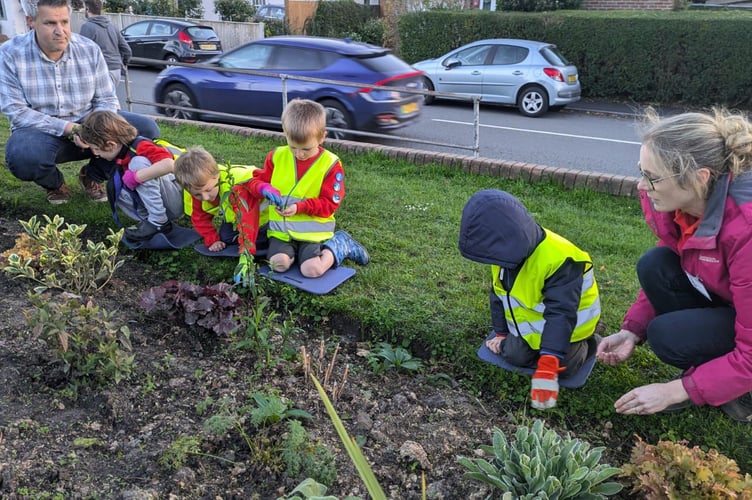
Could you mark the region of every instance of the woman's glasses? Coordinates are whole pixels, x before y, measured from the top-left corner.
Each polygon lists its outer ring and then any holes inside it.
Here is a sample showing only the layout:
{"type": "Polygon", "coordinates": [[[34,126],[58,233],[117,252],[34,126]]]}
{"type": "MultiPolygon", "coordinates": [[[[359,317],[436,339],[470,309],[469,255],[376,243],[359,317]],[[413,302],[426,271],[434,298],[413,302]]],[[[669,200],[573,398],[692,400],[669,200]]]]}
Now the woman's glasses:
{"type": "Polygon", "coordinates": [[[639,161],[637,165],[640,175],[647,183],[652,191],[656,190],[655,189],[655,184],[667,179],[681,175],[681,174],[677,173],[659,178],[652,178],[647,175],[642,169],[639,161]]]}

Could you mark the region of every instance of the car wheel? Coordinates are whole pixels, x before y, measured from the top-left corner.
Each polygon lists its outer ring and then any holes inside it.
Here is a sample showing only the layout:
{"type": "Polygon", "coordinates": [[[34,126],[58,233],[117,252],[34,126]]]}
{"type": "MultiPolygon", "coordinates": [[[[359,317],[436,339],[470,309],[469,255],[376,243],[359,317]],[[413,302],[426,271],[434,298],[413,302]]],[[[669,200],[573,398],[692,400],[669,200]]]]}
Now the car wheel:
{"type": "MultiPolygon", "coordinates": [[[[424,78],[424,84],[425,90],[431,91],[435,91],[435,88],[431,81],[427,78],[424,78]]],[[[430,105],[434,103],[436,98],[435,97],[435,96],[425,94],[424,97],[424,105],[430,105]]]]}
{"type": "MultiPolygon", "coordinates": [[[[326,123],[327,127],[335,127],[341,129],[345,129],[349,130],[353,128],[351,119],[347,110],[338,102],[334,100],[325,100],[321,102],[326,111],[326,123]]],[[[328,137],[335,139],[347,139],[349,135],[340,131],[328,131],[328,137]]]]}
{"type": "Polygon", "coordinates": [[[167,54],[164,58],[165,64],[166,62],[165,67],[169,67],[173,65],[175,64],[173,63],[179,62],[179,61],[178,57],[174,54],[167,54]]]}
{"type": "MultiPolygon", "coordinates": [[[[167,87],[163,93],[162,98],[162,103],[166,105],[172,105],[190,108],[196,108],[196,102],[188,88],[181,84],[172,84],[167,87]]],[[[198,115],[194,112],[181,109],[169,108],[162,108],[165,115],[172,118],[191,120],[196,120],[198,115]]]]}
{"type": "Polygon", "coordinates": [[[519,110],[523,115],[531,117],[540,117],[548,111],[548,95],[544,88],[537,85],[533,85],[523,88],[519,95],[517,103],[519,110]]]}

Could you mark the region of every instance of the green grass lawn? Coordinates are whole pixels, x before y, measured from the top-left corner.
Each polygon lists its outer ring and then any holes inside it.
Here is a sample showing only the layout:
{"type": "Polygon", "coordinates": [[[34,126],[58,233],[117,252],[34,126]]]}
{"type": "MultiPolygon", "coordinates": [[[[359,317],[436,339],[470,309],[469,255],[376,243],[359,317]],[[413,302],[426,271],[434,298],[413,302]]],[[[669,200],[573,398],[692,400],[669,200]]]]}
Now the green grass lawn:
{"type": "MultiPolygon", "coordinates": [[[[622,317],[638,290],[633,266],[640,255],[656,241],[642,220],[637,200],[581,190],[566,190],[548,183],[534,184],[466,173],[436,165],[419,165],[373,153],[360,154],[340,153],[347,176],[347,196],[338,215],[338,228],[346,230],[368,247],[373,262],[328,296],[311,296],[286,287],[272,287],[278,299],[294,316],[314,319],[340,313],[359,321],[362,337],[404,346],[424,358],[430,371],[448,373],[474,394],[500,398],[508,404],[508,412],[520,416],[543,416],[598,445],[617,446],[630,445],[636,433],[652,444],[659,439],[688,440],[690,445],[715,448],[737,461],[743,471],[752,471],[752,426],[734,422],[713,407],[693,408],[677,414],[635,417],[616,415],[612,403],[623,393],[638,385],[664,381],[675,376],[677,372],[661,364],[647,348],[642,346],[628,362],[616,368],[598,364],[584,389],[563,391],[558,408],[544,414],[528,408],[529,380],[480,362],[474,353],[490,328],[487,297],[490,280],[488,267],[465,260],[456,249],[461,208],[474,191],[486,188],[505,189],[522,200],[542,225],[561,234],[589,252],[594,260],[608,334],[618,330],[622,317]]],[[[67,222],[88,224],[87,237],[101,239],[114,224],[107,205],[87,202],[76,182],[77,164],[62,167],[75,195],[71,204],[52,206],[45,201],[45,191],[31,183],[18,182],[6,169],[0,169],[0,205],[6,217],[27,219],[34,214],[60,214],[67,222]]],[[[245,137],[201,127],[162,125],[163,137],[180,146],[202,145],[220,160],[261,166],[269,149],[282,143],[282,139],[245,137]]],[[[134,253],[134,258],[145,259],[177,279],[216,283],[231,280],[235,262],[198,256],[191,248],[175,252],[134,253]]],[[[3,117],[0,139],[4,142],[10,132],[3,117]]]]}

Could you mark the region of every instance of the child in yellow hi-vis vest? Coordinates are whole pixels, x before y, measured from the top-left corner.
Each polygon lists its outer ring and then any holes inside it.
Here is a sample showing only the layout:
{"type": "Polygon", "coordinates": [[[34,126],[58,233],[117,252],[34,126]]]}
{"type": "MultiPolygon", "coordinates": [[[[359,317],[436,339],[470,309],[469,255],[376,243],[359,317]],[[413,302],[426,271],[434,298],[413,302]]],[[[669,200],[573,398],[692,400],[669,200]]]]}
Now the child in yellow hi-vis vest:
{"type": "Polygon", "coordinates": [[[571,242],[538,224],[522,203],[508,192],[487,189],[476,192],[465,205],[460,223],[459,252],[470,260],[491,265],[492,283],[490,294],[490,308],[495,335],[486,341],[487,348],[513,366],[533,370],[531,385],[531,405],[537,409],[551,408],[556,405],[559,387],[559,376],[565,378],[577,373],[596,346],[590,342],[600,317],[600,299],[590,256],[571,242]]]}
{"type": "Polygon", "coordinates": [[[255,255],[258,248],[266,248],[266,231],[259,231],[259,227],[267,224],[268,214],[266,203],[260,204],[257,199],[251,199],[246,190],[240,188],[242,184],[249,181],[257,167],[241,165],[218,165],[213,156],[200,146],[194,146],[189,148],[175,160],[174,174],[177,182],[185,189],[185,211],[190,217],[195,230],[203,237],[205,245],[210,252],[220,252],[229,244],[237,242],[239,246],[239,257],[244,265],[236,277],[236,281],[240,281],[248,266],[247,257],[255,255]],[[214,225],[214,219],[219,213],[223,217],[219,229],[214,225]]]}
{"type": "Polygon", "coordinates": [[[320,104],[310,100],[294,99],[284,109],[281,119],[287,145],[272,150],[267,157],[263,169],[254,173],[252,180],[243,186],[256,200],[265,199],[275,208],[269,208],[269,227],[267,232],[269,239],[268,259],[272,270],[280,273],[288,270],[295,260],[299,261],[301,275],[310,278],[317,278],[347,258],[363,266],[369,263],[369,255],[365,248],[344,231],[335,231],[335,213],[345,196],[344,171],[338,157],[321,146],[326,136],[326,112],[320,104]]]}

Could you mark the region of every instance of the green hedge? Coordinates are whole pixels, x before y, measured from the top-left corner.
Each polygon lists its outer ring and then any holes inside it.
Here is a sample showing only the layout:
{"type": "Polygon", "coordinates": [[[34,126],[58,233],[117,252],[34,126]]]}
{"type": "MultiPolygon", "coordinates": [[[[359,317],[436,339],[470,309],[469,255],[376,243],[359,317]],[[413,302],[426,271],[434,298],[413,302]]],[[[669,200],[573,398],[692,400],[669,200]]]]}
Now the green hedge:
{"type": "Polygon", "coordinates": [[[616,11],[606,12],[584,11],[560,11],[548,13],[518,13],[475,11],[436,11],[406,14],[399,18],[400,47],[399,55],[409,63],[439,56],[452,49],[469,42],[486,38],[517,38],[539,40],[556,44],[570,61],[578,66],[584,97],[600,98],[660,104],[683,104],[697,106],[720,104],[740,108],[751,108],[752,66],[747,61],[752,41],[752,12],[736,11],[616,11]]]}

